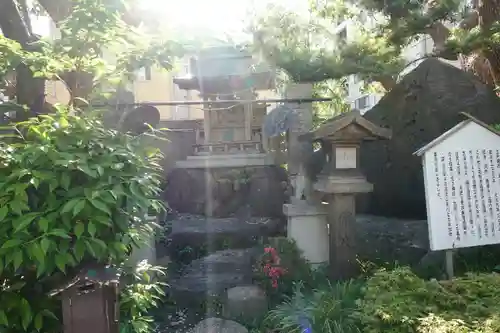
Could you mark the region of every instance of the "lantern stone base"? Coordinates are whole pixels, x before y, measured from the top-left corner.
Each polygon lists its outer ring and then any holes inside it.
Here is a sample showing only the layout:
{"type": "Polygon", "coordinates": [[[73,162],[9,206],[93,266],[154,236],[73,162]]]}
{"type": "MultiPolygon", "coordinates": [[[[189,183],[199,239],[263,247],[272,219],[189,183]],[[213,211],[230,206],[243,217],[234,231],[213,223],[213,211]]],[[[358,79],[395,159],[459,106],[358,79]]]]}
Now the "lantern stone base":
{"type": "Polygon", "coordinates": [[[356,215],[355,202],[355,195],[358,193],[366,193],[372,191],[373,185],[367,182],[363,176],[345,177],[331,176],[321,175],[314,185],[314,189],[322,193],[328,203],[327,214],[327,218],[329,229],[329,255],[331,271],[331,277],[335,279],[347,279],[356,276],[358,270],[356,256],[357,252],[354,231],[355,213],[356,215]]]}
{"type": "Polygon", "coordinates": [[[283,213],[288,217],[287,232],[287,236],[295,241],[298,247],[303,253],[304,257],[314,266],[328,263],[329,259],[329,245],[327,219],[327,210],[321,206],[315,206],[308,204],[304,201],[297,201],[292,204],[287,204],[283,205],[283,213]]]}

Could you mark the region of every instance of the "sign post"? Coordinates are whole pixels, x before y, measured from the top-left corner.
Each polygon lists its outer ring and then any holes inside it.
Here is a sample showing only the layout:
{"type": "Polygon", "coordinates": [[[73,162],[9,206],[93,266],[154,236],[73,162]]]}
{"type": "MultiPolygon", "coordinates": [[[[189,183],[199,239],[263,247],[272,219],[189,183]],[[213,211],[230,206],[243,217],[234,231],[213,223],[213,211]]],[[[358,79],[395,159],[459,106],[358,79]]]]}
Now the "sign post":
{"type": "Polygon", "coordinates": [[[453,249],[487,245],[500,243],[500,133],[471,116],[466,115],[467,119],[443,134],[419,150],[415,154],[423,157],[423,169],[425,188],[430,246],[432,251],[446,250],[446,270],[449,277],[453,277],[453,249]]]}

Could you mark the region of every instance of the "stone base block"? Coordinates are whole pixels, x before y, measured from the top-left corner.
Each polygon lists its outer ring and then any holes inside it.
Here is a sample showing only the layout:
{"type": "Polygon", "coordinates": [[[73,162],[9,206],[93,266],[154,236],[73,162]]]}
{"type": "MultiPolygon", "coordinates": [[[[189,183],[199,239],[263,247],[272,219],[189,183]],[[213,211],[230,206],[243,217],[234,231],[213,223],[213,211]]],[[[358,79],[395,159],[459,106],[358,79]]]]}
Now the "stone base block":
{"type": "Polygon", "coordinates": [[[329,243],[327,217],[327,213],[325,208],[321,206],[316,207],[306,203],[305,201],[297,201],[292,204],[284,204],[283,210],[288,219],[287,230],[287,236],[295,241],[298,247],[303,253],[304,257],[313,265],[321,265],[329,262],[329,243]]]}
{"type": "Polygon", "coordinates": [[[243,319],[250,321],[255,320],[259,320],[264,317],[268,310],[268,304],[265,292],[257,286],[250,285],[248,286],[240,286],[232,288],[227,291],[227,297],[223,309],[225,318],[238,320],[243,319]]]}

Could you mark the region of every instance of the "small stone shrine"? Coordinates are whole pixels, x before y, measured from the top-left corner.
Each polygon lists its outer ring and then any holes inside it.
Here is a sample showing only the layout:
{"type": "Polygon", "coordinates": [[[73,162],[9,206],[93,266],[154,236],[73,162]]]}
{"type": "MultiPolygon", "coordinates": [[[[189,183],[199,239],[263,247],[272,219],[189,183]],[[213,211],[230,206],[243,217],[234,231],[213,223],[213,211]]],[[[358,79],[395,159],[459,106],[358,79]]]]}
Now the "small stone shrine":
{"type": "Polygon", "coordinates": [[[253,216],[264,216],[268,217],[281,216],[281,206],[286,199],[287,177],[285,170],[277,165],[273,155],[267,151],[266,141],[262,139],[262,124],[267,111],[267,104],[256,102],[258,90],[268,90],[274,88],[274,71],[267,66],[259,66],[249,53],[230,47],[217,47],[203,50],[194,57],[191,65],[192,75],[173,79],[180,89],[199,91],[204,103],[203,108],[204,114],[203,125],[194,129],[196,133],[196,143],[193,148],[193,154],[184,160],[177,161],[175,169],[168,176],[165,198],[171,207],[178,212],[217,217],[227,217],[243,211],[249,212],[253,216]]]}
{"type": "Polygon", "coordinates": [[[270,68],[255,68],[256,64],[251,55],[230,47],[226,48],[210,48],[202,51],[191,62],[192,75],[185,77],[176,77],[173,82],[182,90],[197,90],[205,103],[203,107],[204,111],[203,128],[196,128],[197,143],[194,148],[196,154],[178,163],[178,168],[221,167],[232,167],[256,165],[270,165],[274,162],[265,154],[261,132],[263,119],[267,112],[267,105],[255,102],[238,102],[238,100],[249,101],[256,99],[256,90],[274,89],[274,75],[270,68]]]}
{"type": "Polygon", "coordinates": [[[319,141],[323,145],[330,145],[332,149],[328,149],[327,161],[313,186],[314,191],[320,194],[322,200],[327,202],[326,214],[329,228],[329,258],[332,277],[341,279],[353,277],[357,271],[355,243],[353,232],[356,211],[355,206],[355,195],[359,193],[366,193],[372,191],[373,185],[369,183],[359,169],[359,147],[362,141],[369,140],[390,139],[392,134],[390,130],[376,126],[361,116],[357,109],[332,119],[315,130],[301,137],[306,140],[319,141]]]}
{"type": "Polygon", "coordinates": [[[500,132],[468,114],[462,113],[467,118],[419,150],[415,154],[423,157],[423,168],[428,218],[430,248],[434,251],[495,244],[500,243],[500,132]]]}

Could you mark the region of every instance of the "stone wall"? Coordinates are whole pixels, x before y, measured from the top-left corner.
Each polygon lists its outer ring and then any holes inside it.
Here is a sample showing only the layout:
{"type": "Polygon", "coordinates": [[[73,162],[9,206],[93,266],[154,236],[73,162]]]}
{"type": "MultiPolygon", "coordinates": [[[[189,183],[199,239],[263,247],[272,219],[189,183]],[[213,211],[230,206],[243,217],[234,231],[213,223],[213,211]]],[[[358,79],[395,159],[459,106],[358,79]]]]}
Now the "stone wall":
{"type": "Polygon", "coordinates": [[[164,198],[171,208],[181,213],[186,213],[220,217],[226,217],[236,214],[243,214],[261,217],[282,217],[282,207],[288,197],[288,184],[286,171],[282,168],[277,166],[258,166],[260,167],[201,169],[173,169],[167,177],[167,185],[164,194],[164,198]]]}

